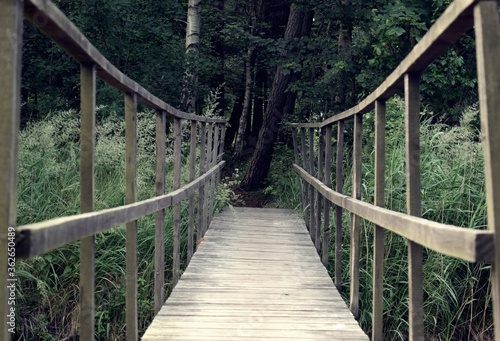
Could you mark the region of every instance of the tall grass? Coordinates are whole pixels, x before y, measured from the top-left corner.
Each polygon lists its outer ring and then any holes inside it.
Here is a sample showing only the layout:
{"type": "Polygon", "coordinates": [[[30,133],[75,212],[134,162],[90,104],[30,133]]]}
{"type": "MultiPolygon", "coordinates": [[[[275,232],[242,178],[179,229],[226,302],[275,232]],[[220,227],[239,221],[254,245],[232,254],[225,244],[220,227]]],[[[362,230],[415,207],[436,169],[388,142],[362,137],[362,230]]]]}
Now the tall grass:
{"type": "MultiPolygon", "coordinates": [[[[79,214],[79,113],[72,111],[54,113],[47,120],[29,125],[21,132],[19,150],[18,225],[41,221],[65,215],[79,214]]],[[[16,340],[78,340],[77,332],[79,289],[79,243],[75,242],[41,256],[17,262],[16,273],[19,279],[17,291],[18,300],[16,340]]],[[[125,229],[121,226],[95,236],[96,264],[96,340],[124,340],[125,321],[125,229]]],[[[125,201],[125,144],[123,119],[116,115],[101,116],[97,125],[95,171],[95,206],[97,210],[123,205],[125,201]]],[[[148,216],[138,220],[138,304],[139,326],[141,333],[148,326],[153,316],[154,242],[154,216],[148,216]]],[[[150,112],[138,114],[138,200],[154,197],[155,185],[155,114],[150,112]]],[[[166,253],[166,278],[170,280],[172,261],[172,211],[167,208],[165,241],[166,253]]],[[[167,191],[172,188],[172,150],[168,147],[167,158],[167,191]]],[[[186,256],[187,244],[187,221],[183,218],[181,253],[186,256]]],[[[222,190],[216,200],[216,209],[226,204],[228,195],[222,190]]],[[[187,161],[183,159],[183,183],[187,183],[187,161]]],[[[182,202],[182,216],[187,218],[187,201],[182,202]]],[[[185,267],[185,258],[180,266],[185,267]]]]}
{"type": "MultiPolygon", "coordinates": [[[[484,229],[486,225],[485,188],[482,151],[477,126],[478,108],[472,107],[464,112],[459,125],[454,127],[430,123],[423,112],[421,128],[422,216],[427,219],[467,228],[484,229]]],[[[471,264],[424,249],[424,301],[426,340],[490,340],[492,327],[491,293],[489,288],[490,268],[484,264],[471,264]]],[[[406,340],[408,336],[408,264],[406,240],[391,233],[386,233],[384,284],[384,324],[386,340],[406,340]]],[[[385,206],[395,211],[406,212],[406,204],[404,125],[404,102],[397,98],[388,102],[387,108],[386,195],[385,206]]],[[[373,225],[364,221],[362,228],[361,271],[360,278],[361,311],[360,322],[367,333],[371,332],[373,225]]],[[[362,200],[373,203],[374,187],[373,117],[368,114],[364,122],[362,200]]],[[[344,300],[349,301],[348,294],[349,230],[350,222],[349,213],[344,215],[343,266],[344,300]]],[[[352,175],[348,172],[352,169],[351,152],[347,149],[345,159],[344,193],[351,194],[352,175]]],[[[331,264],[335,260],[331,252],[331,264]]]]}

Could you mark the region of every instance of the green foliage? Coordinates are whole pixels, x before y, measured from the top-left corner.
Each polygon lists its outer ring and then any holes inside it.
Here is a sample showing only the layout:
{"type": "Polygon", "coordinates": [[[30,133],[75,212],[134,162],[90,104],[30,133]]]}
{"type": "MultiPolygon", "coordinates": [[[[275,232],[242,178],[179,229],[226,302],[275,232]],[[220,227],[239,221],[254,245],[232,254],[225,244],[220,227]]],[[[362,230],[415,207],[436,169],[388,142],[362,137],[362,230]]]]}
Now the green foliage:
{"type": "MultiPolygon", "coordinates": [[[[79,213],[79,113],[72,110],[51,115],[49,119],[30,124],[21,132],[19,148],[19,173],[17,221],[21,225],[79,213]]],[[[26,260],[19,260],[16,265],[16,274],[19,278],[17,292],[18,301],[16,333],[22,340],[59,340],[77,337],[80,262],[79,257],[79,243],[72,243],[41,256],[26,260]]],[[[121,226],[95,236],[96,262],[95,272],[96,308],[96,340],[116,340],[123,339],[125,324],[125,229],[121,226]]],[[[117,114],[100,115],[97,133],[95,168],[95,206],[97,210],[123,205],[125,197],[125,147],[123,119],[119,119],[117,114]]],[[[154,216],[148,216],[138,220],[138,289],[139,327],[143,332],[153,318],[154,245],[154,216]]],[[[138,199],[143,200],[154,196],[155,186],[155,114],[151,112],[138,113],[138,199]]],[[[166,278],[169,279],[172,265],[172,210],[166,209],[166,278]]],[[[185,199],[182,204],[181,250],[185,257],[187,248],[187,203],[185,199]]],[[[229,189],[223,186],[216,197],[214,210],[218,211],[228,203],[229,189]]],[[[170,147],[167,156],[167,187],[171,187],[173,175],[171,171],[173,160],[170,147]]],[[[188,182],[188,161],[183,159],[183,184],[188,182]]],[[[182,257],[182,269],[187,265],[182,257]]],[[[167,281],[166,290],[171,285],[167,281]]]]}

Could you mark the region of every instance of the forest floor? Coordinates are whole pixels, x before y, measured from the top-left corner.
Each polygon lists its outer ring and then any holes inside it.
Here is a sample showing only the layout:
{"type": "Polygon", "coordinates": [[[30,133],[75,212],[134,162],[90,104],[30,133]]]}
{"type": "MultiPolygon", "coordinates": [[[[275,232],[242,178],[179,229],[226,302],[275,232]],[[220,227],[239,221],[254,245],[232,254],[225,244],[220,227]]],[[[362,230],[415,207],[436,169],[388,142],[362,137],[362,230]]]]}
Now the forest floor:
{"type": "Polygon", "coordinates": [[[230,203],[234,206],[247,207],[265,207],[271,201],[269,196],[264,193],[263,190],[249,191],[248,192],[240,188],[234,188],[235,197],[232,203],[230,203]]]}

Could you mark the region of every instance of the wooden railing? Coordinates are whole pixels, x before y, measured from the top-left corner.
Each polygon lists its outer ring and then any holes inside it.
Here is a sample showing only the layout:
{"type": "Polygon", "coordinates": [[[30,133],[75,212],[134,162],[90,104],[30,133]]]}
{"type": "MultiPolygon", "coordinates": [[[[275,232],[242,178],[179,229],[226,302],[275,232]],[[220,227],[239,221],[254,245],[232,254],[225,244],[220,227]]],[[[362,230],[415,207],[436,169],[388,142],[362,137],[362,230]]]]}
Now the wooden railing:
{"type": "Polygon", "coordinates": [[[497,267],[500,262],[500,248],[496,247],[500,240],[500,61],[500,23],[497,1],[455,0],[402,62],[378,88],[357,105],[320,123],[291,124],[293,131],[295,155],[294,168],[301,179],[302,199],[311,236],[324,264],[328,266],[330,207],[335,208],[335,286],[341,287],[341,269],[342,211],[346,210],[351,213],[350,246],[350,308],[355,317],[359,317],[360,219],[364,219],[374,224],[372,340],[383,340],[383,307],[384,231],[388,230],[408,239],[409,327],[409,340],[424,340],[424,325],[422,271],[423,247],[469,262],[491,262],[495,338],[500,341],[500,273],[497,267]],[[488,230],[478,230],[446,225],[421,218],[420,122],[419,83],[421,72],[444,51],[474,25],[475,29],[480,107],[486,185],[488,230]],[[400,90],[404,89],[405,106],[406,180],[406,194],[407,214],[384,209],[385,173],[385,102],[400,90]],[[373,204],[361,201],[362,118],[364,113],[375,110],[375,184],[373,204]],[[344,154],[344,125],[348,119],[354,119],[353,142],[353,155],[352,196],[342,195],[343,177],[342,161],[344,154]],[[337,135],[336,141],[335,190],[331,188],[332,134],[334,128],[337,135]],[[315,135],[319,135],[318,151],[314,151],[315,135]]]}
{"type": "MultiPolygon", "coordinates": [[[[80,161],[81,215],[63,217],[28,225],[16,227],[15,257],[33,257],[81,239],[80,280],[80,340],[94,340],[95,305],[94,300],[94,234],[105,231],[122,224],[126,224],[126,340],[138,340],[137,289],[137,219],[154,213],[156,217],[155,244],[155,258],[154,309],[157,313],[165,300],[165,247],[164,243],[165,225],[165,209],[173,206],[173,284],[178,283],[180,268],[181,200],[189,199],[187,260],[191,258],[194,248],[194,236],[201,238],[211,221],[215,192],[224,163],[222,158],[226,120],[198,116],[177,110],[153,95],[113,66],[88,40],[68,18],[48,0],[9,0],[1,2],[0,19],[0,235],[0,273],[5,274],[12,268],[14,239],[11,231],[16,225],[17,142],[19,132],[21,51],[23,16],[30,21],[57,43],[81,65],[81,112],[80,161]],[[126,205],[94,213],[94,173],[96,90],[96,76],[123,92],[125,97],[126,165],[126,205]],[[137,202],[137,105],[139,101],[156,112],[156,197],[137,202]],[[174,165],[173,192],[165,194],[166,117],[173,117],[174,165]],[[189,183],[181,186],[182,148],[181,124],[182,119],[190,123],[189,183]],[[196,175],[196,164],[199,164],[199,173],[196,175]]],[[[7,301],[10,293],[6,286],[11,283],[3,274],[0,278],[0,340],[10,339],[6,317],[10,311],[7,301]]]]}

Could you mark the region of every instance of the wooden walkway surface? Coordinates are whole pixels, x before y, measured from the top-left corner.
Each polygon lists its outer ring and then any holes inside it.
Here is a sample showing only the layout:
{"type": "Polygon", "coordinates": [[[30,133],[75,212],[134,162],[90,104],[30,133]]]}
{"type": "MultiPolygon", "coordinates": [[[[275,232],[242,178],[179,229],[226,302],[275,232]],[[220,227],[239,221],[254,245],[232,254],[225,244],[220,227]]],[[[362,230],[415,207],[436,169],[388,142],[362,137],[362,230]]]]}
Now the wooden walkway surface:
{"type": "Polygon", "coordinates": [[[303,220],[291,210],[248,208],[233,208],[225,211],[214,218],[205,237],[173,292],[144,335],[141,340],[263,340],[282,339],[305,340],[368,340],[337,291],[320,260],[310,239],[303,220]]]}

